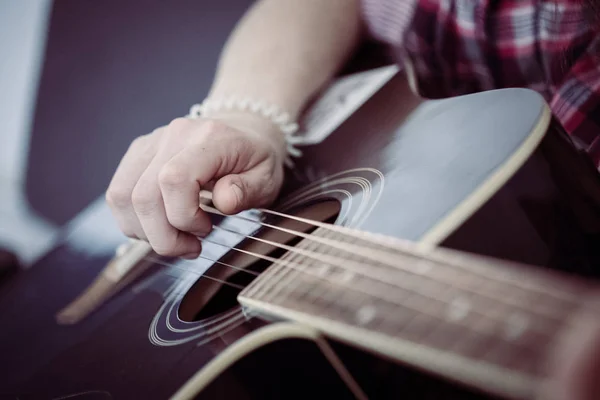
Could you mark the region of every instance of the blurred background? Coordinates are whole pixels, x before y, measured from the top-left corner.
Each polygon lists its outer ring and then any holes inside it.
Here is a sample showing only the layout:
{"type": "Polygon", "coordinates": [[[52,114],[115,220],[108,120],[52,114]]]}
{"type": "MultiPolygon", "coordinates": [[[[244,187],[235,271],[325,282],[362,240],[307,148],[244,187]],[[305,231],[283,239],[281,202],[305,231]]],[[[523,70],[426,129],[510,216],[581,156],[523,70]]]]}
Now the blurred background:
{"type": "Polygon", "coordinates": [[[187,113],[190,105],[203,99],[211,83],[220,51],[232,28],[253,0],[0,0],[0,246],[14,251],[25,264],[29,264],[51,247],[65,225],[84,209],[101,198],[120,159],[134,138],[187,113]]]}

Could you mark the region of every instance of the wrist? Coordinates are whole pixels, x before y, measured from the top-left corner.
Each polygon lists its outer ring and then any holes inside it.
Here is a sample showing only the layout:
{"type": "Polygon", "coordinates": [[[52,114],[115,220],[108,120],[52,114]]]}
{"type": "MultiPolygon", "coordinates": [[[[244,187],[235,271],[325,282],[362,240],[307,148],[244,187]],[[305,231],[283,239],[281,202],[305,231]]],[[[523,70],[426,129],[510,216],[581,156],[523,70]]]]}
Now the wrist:
{"type": "Polygon", "coordinates": [[[249,112],[230,110],[226,110],[212,113],[202,118],[224,122],[229,126],[237,130],[265,140],[273,145],[277,153],[282,155],[284,159],[286,155],[286,141],[285,136],[277,126],[267,119],[255,114],[249,112]]]}
{"type": "Polygon", "coordinates": [[[276,150],[284,148],[284,161],[289,167],[293,166],[292,156],[299,157],[303,153],[295,146],[301,143],[301,139],[295,135],[299,128],[295,120],[292,120],[289,113],[283,110],[275,104],[268,103],[263,100],[257,100],[252,98],[231,95],[222,97],[208,97],[200,104],[193,105],[190,110],[189,117],[226,120],[237,125],[241,123],[245,125],[242,130],[248,131],[249,129],[258,135],[262,130],[262,135],[278,141],[275,146],[276,150]]]}

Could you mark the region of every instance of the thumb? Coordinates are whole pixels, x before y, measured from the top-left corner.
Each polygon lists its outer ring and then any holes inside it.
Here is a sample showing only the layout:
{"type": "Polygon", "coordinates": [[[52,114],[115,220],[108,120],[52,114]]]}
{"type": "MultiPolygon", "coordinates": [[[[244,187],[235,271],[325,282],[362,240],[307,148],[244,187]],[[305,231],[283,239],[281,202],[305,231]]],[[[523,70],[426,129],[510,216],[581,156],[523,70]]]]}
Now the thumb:
{"type": "Polygon", "coordinates": [[[277,180],[272,177],[273,173],[265,168],[257,167],[239,174],[231,174],[223,177],[216,182],[213,191],[213,203],[218,210],[226,214],[235,214],[248,209],[265,205],[274,200],[278,193],[279,185],[276,184],[277,180]]]}

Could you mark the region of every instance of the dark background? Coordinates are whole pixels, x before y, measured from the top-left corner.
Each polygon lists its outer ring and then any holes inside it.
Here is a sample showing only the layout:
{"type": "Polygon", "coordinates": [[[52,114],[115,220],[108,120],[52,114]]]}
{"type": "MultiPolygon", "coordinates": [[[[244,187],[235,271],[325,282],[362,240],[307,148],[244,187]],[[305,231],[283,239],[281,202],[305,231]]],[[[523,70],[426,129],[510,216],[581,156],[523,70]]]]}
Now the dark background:
{"type": "Polygon", "coordinates": [[[134,138],[187,113],[192,104],[203,100],[210,86],[221,49],[234,25],[253,1],[249,0],[56,0],[53,4],[31,135],[29,162],[26,178],[26,193],[32,207],[44,217],[57,224],[64,224],[104,192],[120,159],[134,138]]]}

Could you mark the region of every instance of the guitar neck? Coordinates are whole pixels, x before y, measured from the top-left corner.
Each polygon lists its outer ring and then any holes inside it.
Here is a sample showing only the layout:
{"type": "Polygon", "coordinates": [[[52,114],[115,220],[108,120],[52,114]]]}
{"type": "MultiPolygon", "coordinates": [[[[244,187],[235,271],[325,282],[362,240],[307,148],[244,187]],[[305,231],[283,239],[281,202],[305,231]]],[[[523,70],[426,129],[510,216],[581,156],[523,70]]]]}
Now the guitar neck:
{"type": "Polygon", "coordinates": [[[278,264],[272,266],[240,294],[239,301],[251,310],[311,325],[331,336],[390,358],[494,394],[509,398],[532,398],[539,384],[548,374],[548,357],[558,339],[569,327],[573,315],[586,306],[586,297],[592,288],[587,282],[530,267],[442,249],[423,251],[410,244],[386,238],[373,237],[360,233],[322,227],[284,256],[278,264]]]}

